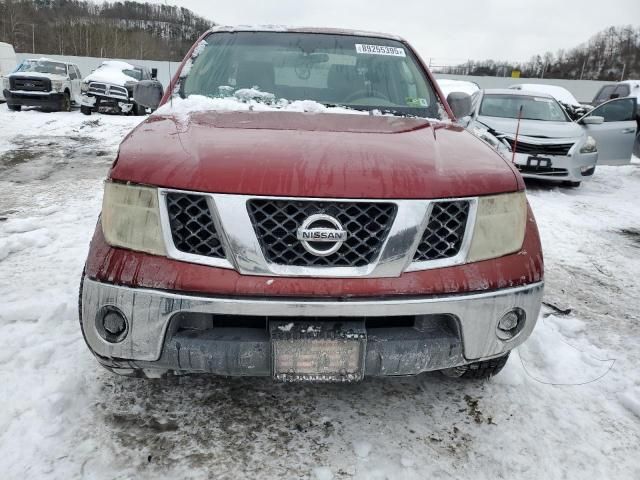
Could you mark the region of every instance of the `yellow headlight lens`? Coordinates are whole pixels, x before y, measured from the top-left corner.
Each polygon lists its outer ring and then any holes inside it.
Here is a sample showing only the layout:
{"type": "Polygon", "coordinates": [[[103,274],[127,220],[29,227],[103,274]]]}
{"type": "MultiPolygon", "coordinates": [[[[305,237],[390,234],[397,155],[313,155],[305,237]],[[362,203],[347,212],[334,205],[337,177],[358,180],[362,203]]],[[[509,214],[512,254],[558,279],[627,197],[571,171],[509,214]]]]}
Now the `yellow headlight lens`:
{"type": "Polygon", "coordinates": [[[110,245],[157,255],[167,255],[162,234],[158,201],[158,191],[154,188],[108,182],[105,185],[101,220],[103,232],[106,240],[110,245]]]}
{"type": "Polygon", "coordinates": [[[526,196],[524,192],[504,194],[479,198],[474,231],[467,261],[474,262],[504,256],[519,251],[522,247],[526,228],[527,206],[526,196]]]}

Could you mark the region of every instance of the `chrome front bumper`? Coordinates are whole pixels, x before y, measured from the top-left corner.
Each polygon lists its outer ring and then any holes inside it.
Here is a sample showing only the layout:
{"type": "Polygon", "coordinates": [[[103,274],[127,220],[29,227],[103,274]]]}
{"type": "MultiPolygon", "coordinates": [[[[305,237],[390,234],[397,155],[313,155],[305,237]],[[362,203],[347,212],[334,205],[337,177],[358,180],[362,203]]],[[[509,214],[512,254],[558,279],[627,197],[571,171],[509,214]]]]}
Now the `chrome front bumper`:
{"type": "Polygon", "coordinates": [[[293,321],[324,318],[339,319],[412,316],[428,319],[418,327],[378,328],[367,331],[366,362],[365,375],[406,375],[452,367],[502,355],[523,342],[531,333],[537,321],[543,294],[543,282],[489,292],[418,298],[357,299],[333,300],[329,299],[219,298],[172,293],[164,291],[131,288],[98,282],[85,277],[83,284],[81,312],[84,336],[89,347],[103,363],[118,367],[170,370],[185,372],[207,372],[226,375],[271,375],[271,342],[268,329],[228,328],[213,329],[199,334],[176,334],[171,322],[182,316],[195,314],[273,317],[288,317],[293,321]],[[128,334],[118,343],[110,343],[102,337],[98,326],[104,306],[118,309],[127,318],[128,334]],[[496,335],[497,323],[503,315],[516,307],[526,314],[524,327],[517,336],[506,342],[496,335]],[[447,330],[440,321],[456,327],[447,330]]]}
{"type": "Polygon", "coordinates": [[[540,155],[540,157],[549,158],[554,169],[563,169],[567,171],[563,174],[547,172],[536,173],[522,168],[526,166],[529,155],[523,154],[516,154],[515,159],[515,163],[521,174],[525,178],[561,182],[567,181],[578,182],[590,179],[593,175],[597,164],[598,153],[588,153],[584,154],[574,153],[570,156],[562,156],[540,155]]]}

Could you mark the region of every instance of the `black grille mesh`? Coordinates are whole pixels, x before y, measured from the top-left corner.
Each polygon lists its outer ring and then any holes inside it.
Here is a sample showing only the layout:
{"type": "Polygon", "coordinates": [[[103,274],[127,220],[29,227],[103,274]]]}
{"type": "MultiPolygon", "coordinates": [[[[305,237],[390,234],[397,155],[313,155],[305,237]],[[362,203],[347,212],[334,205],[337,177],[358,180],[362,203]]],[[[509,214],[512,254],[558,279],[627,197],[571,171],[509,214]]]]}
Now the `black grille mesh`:
{"type": "MultiPolygon", "coordinates": [[[[516,152],[531,155],[537,155],[566,156],[573,145],[573,143],[556,144],[532,144],[518,141],[516,146],[516,152]]],[[[508,139],[512,149],[514,146],[514,140],[508,139]]]]}
{"type": "Polygon", "coordinates": [[[181,193],[168,193],[166,197],[169,219],[173,241],[177,250],[186,253],[216,258],[226,258],[224,250],[214,224],[205,196],[181,193]]]}
{"type": "Polygon", "coordinates": [[[413,261],[426,261],[442,259],[453,257],[458,254],[461,248],[465,232],[469,209],[469,201],[449,201],[434,203],[430,218],[426,229],[415,253],[413,261]]]}
{"type": "Polygon", "coordinates": [[[265,257],[270,263],[293,266],[360,267],[368,265],[375,260],[388,234],[396,214],[396,205],[388,203],[305,201],[288,200],[254,199],[247,203],[248,211],[265,257]],[[329,215],[337,219],[348,233],[348,238],[337,252],[325,257],[317,256],[306,251],[297,237],[297,230],[309,216],[320,213],[329,215]]]}

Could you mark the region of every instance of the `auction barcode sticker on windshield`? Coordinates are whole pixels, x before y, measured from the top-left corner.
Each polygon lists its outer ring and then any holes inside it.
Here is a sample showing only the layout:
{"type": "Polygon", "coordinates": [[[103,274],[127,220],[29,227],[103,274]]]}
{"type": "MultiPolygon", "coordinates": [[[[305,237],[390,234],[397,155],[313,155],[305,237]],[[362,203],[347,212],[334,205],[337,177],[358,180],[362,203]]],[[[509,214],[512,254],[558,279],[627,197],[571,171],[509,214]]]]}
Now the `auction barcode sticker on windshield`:
{"type": "Polygon", "coordinates": [[[389,56],[406,57],[405,49],[395,47],[387,46],[373,45],[359,44],[355,44],[356,49],[357,53],[362,54],[385,55],[389,56]]]}

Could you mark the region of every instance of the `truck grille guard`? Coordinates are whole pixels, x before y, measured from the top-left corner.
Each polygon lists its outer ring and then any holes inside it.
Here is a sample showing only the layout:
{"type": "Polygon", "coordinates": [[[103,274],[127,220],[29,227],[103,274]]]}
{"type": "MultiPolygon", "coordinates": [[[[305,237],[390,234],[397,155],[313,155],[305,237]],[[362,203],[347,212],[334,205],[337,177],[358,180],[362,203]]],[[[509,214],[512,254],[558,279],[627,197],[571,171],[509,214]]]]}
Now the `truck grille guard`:
{"type": "MultiPolygon", "coordinates": [[[[444,267],[464,263],[470,244],[477,206],[477,198],[430,200],[380,200],[291,198],[199,193],[195,192],[159,189],[163,233],[169,257],[178,260],[236,270],[243,274],[274,276],[335,277],[397,277],[404,272],[444,267]],[[311,252],[297,236],[305,221],[314,216],[329,216],[337,221],[346,237],[335,251],[327,255],[318,255],[311,252]]],[[[329,225],[320,222],[317,227],[324,232],[329,225]]],[[[311,245],[324,245],[310,240],[311,245]]]]}

